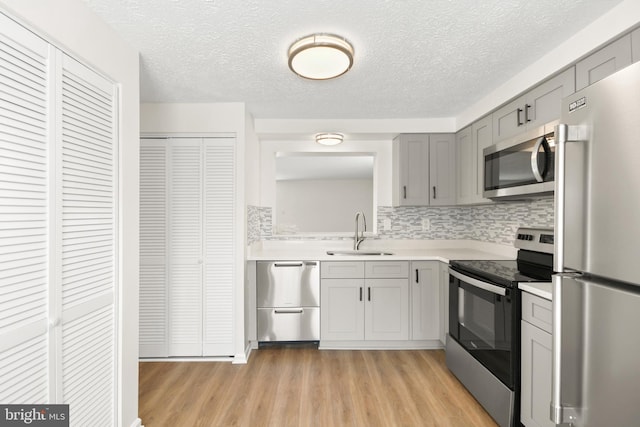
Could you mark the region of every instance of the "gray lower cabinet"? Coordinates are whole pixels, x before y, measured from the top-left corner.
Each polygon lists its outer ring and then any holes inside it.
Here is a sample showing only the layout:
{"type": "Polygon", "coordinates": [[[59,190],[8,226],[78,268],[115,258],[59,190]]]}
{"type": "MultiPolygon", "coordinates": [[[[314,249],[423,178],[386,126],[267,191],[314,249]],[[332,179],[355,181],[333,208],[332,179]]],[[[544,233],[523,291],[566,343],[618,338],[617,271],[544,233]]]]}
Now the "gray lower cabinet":
{"type": "Polygon", "coordinates": [[[440,340],[440,261],[413,261],[411,264],[410,288],[411,310],[411,340],[440,340]]]}
{"type": "Polygon", "coordinates": [[[552,355],[551,313],[552,302],[523,291],[522,306],[521,337],[521,413],[520,418],[523,425],[527,427],[553,427],[554,425],[550,419],[551,383],[552,355]]]}
{"type": "Polygon", "coordinates": [[[358,341],[367,340],[384,341],[405,340],[409,339],[409,300],[408,261],[337,261],[321,263],[321,341],[358,341]]]}
{"type": "Polygon", "coordinates": [[[449,264],[444,262],[439,262],[440,276],[439,274],[440,288],[440,316],[439,337],[442,344],[444,345],[446,341],[446,336],[449,332],[449,281],[450,277],[449,272],[449,264]]]}

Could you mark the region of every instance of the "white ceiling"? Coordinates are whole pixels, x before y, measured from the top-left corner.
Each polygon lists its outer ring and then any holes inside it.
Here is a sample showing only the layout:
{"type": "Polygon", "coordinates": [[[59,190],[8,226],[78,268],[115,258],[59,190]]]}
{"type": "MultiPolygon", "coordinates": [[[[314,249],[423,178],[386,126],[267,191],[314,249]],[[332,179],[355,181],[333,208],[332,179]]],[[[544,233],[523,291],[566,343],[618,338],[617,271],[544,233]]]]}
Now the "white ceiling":
{"type": "Polygon", "coordinates": [[[261,119],[387,119],[452,117],[485,96],[617,4],[623,0],[249,0],[85,0],[86,4],[141,53],[141,102],[244,102],[252,116],[261,119]],[[289,72],[286,55],[289,45],[297,39],[315,32],[335,33],[351,41],[355,49],[355,66],[344,76],[328,81],[307,81],[289,72]]]}

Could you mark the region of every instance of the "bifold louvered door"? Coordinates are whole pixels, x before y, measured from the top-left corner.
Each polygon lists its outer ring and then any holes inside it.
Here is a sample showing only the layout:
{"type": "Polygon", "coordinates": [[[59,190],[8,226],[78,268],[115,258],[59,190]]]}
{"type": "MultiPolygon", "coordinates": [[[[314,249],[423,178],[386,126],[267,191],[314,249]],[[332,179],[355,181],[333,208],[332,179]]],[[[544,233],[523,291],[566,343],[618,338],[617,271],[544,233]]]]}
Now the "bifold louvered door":
{"type": "Polygon", "coordinates": [[[235,138],[179,138],[145,138],[141,142],[140,233],[140,357],[192,356],[228,356],[233,354],[233,302],[235,214],[235,138]]]}
{"type": "Polygon", "coordinates": [[[183,356],[202,355],[202,270],[203,264],[202,251],[203,231],[202,220],[202,174],[201,170],[202,154],[202,143],[200,139],[172,139],[169,145],[170,166],[168,179],[169,221],[168,244],[168,262],[169,356],[183,356]]]}
{"type": "Polygon", "coordinates": [[[71,426],[114,426],[117,412],[117,304],[117,193],[116,86],[0,13],[0,379],[0,402],[26,404],[69,403],[71,426]]]}
{"type": "Polygon", "coordinates": [[[168,157],[167,139],[142,139],[140,143],[140,274],[139,297],[139,357],[168,357],[168,322],[167,273],[168,195],[167,191],[168,157]]]}
{"type": "Polygon", "coordinates": [[[49,170],[50,147],[49,138],[50,110],[49,106],[50,92],[49,75],[50,49],[47,43],[0,14],[0,379],[0,400],[3,404],[18,403],[50,403],[49,354],[49,302],[51,282],[49,261],[51,216],[49,170]]]}
{"type": "Polygon", "coordinates": [[[58,337],[58,359],[61,364],[57,383],[60,402],[70,403],[70,417],[75,425],[110,426],[114,424],[114,400],[116,389],[116,294],[118,277],[116,265],[117,217],[117,169],[115,88],[113,84],[68,56],[60,54],[58,62],[61,81],[56,121],[60,144],[56,161],[58,198],[56,218],[58,222],[56,237],[56,264],[59,272],[61,329],[58,337]]]}
{"type": "Polygon", "coordinates": [[[235,199],[236,192],[234,176],[235,170],[235,140],[231,138],[204,139],[204,163],[203,167],[204,197],[204,213],[203,217],[205,242],[203,246],[204,270],[203,301],[203,355],[233,355],[233,294],[235,247],[234,243],[235,233],[235,199]]]}

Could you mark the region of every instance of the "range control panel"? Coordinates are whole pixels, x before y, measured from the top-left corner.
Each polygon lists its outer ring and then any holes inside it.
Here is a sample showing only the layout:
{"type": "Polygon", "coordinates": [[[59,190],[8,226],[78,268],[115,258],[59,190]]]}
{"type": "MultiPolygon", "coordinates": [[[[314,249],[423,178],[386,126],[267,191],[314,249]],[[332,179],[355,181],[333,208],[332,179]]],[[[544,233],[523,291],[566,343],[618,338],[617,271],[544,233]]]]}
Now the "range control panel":
{"type": "Polygon", "coordinates": [[[529,250],[548,253],[553,253],[554,247],[554,229],[538,228],[519,228],[517,231],[514,246],[520,249],[524,249],[529,250]]]}

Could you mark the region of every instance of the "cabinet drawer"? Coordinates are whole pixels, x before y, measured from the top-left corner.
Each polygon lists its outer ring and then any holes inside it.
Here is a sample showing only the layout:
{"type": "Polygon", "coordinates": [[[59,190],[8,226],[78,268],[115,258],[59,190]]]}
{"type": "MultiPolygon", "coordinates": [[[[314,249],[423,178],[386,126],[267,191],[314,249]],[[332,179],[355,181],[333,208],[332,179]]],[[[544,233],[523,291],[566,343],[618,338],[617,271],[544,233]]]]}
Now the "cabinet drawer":
{"type": "Polygon", "coordinates": [[[365,269],[364,262],[354,261],[331,261],[329,262],[321,262],[321,278],[363,278],[365,269]]]}
{"type": "Polygon", "coordinates": [[[522,319],[536,326],[549,333],[552,333],[552,302],[550,301],[527,292],[522,292],[522,319]]]}
{"type": "Polygon", "coordinates": [[[276,262],[258,261],[257,265],[256,302],[257,307],[294,307],[319,306],[319,270],[317,261],[282,261],[276,262]]]}
{"type": "Polygon", "coordinates": [[[365,278],[408,278],[409,272],[409,263],[406,261],[369,261],[365,263],[365,278]]]}
{"type": "Polygon", "coordinates": [[[320,313],[318,307],[301,307],[299,308],[258,308],[257,313],[257,319],[258,341],[316,341],[320,339],[320,313]]]}

